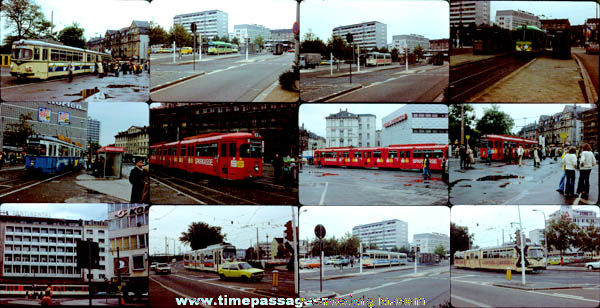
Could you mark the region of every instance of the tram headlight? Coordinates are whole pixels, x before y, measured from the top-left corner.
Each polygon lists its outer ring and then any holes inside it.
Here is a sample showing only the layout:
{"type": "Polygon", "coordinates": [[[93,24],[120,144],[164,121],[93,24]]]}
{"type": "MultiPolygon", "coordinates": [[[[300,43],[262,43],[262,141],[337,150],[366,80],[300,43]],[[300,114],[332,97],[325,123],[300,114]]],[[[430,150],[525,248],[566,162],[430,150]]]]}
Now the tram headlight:
{"type": "Polygon", "coordinates": [[[32,66],[25,66],[25,71],[28,72],[32,72],[32,66]]]}
{"type": "Polygon", "coordinates": [[[256,165],[254,167],[255,172],[259,172],[259,167],[260,166],[256,165]]]}

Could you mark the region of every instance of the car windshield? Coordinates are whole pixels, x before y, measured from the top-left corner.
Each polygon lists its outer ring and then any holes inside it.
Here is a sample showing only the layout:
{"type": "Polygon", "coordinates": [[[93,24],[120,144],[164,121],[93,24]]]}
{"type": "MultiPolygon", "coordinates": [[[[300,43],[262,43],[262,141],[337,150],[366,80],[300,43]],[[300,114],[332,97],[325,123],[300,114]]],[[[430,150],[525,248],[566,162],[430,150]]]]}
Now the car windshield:
{"type": "Polygon", "coordinates": [[[262,156],[262,145],[260,141],[252,141],[252,143],[248,144],[241,144],[240,149],[240,157],[259,158],[263,157],[262,156]]]}
{"type": "Polygon", "coordinates": [[[227,260],[231,260],[235,259],[236,255],[236,251],[237,250],[233,249],[234,250],[228,249],[227,248],[223,250],[223,258],[227,260]]]}
{"type": "Polygon", "coordinates": [[[12,59],[19,60],[31,60],[32,58],[32,51],[31,49],[23,48],[14,48],[12,52],[12,59]]]}
{"type": "Polygon", "coordinates": [[[239,263],[238,265],[239,269],[250,269],[253,267],[251,266],[247,263],[243,262],[244,263],[239,263]]]}
{"type": "Polygon", "coordinates": [[[158,267],[168,267],[168,264],[164,263],[160,263],[159,262],[158,267]]]}

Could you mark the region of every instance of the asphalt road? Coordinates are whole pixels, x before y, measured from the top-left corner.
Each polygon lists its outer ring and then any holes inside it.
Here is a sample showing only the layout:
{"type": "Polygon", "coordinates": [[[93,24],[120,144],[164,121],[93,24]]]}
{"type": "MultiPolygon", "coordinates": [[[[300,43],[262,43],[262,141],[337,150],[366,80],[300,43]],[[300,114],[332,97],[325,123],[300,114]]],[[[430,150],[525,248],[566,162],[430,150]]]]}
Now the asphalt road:
{"type": "MultiPolygon", "coordinates": [[[[457,307],[597,307],[600,302],[600,274],[596,272],[582,272],[547,270],[537,274],[526,274],[527,284],[534,289],[526,290],[496,286],[500,284],[508,284],[505,278],[505,273],[457,269],[451,268],[451,288],[452,306],[457,307]],[[536,289],[535,286],[556,288],[546,290],[536,289]],[[569,284],[573,287],[576,283],[579,288],[566,288],[569,284]]],[[[520,274],[513,273],[511,284],[518,288],[521,280],[520,274]]]]}
{"type": "Polygon", "coordinates": [[[419,171],[380,170],[376,169],[354,169],[329,167],[317,168],[316,166],[306,165],[299,175],[299,199],[301,204],[306,205],[446,205],[448,198],[448,186],[442,181],[440,173],[433,173],[431,181],[425,182],[419,171]]]}
{"type": "MultiPolygon", "coordinates": [[[[568,204],[577,205],[595,204],[598,200],[598,166],[594,167],[590,176],[590,192],[589,199],[567,198],[556,191],[562,175],[562,167],[559,161],[554,161],[551,157],[543,160],[540,168],[534,168],[531,159],[523,159],[523,166],[511,165],[501,162],[493,162],[491,167],[477,159],[474,169],[460,170],[459,159],[450,159],[450,189],[449,193],[450,203],[456,205],[467,204],[471,205],[486,204],[528,204],[559,205],[568,204]]],[[[577,171],[576,180],[576,187],[579,176],[577,171]]]]}
{"type": "MultiPolygon", "coordinates": [[[[280,73],[291,69],[294,55],[288,54],[277,56],[266,54],[250,57],[247,63],[244,57],[228,58],[205,62],[196,65],[197,71],[204,71],[204,75],[197,77],[151,92],[151,98],[155,101],[205,101],[232,102],[236,101],[251,102],[262,92],[278,80],[280,73]]],[[[157,65],[153,63],[152,68],[153,72],[176,71],[192,71],[192,64],[176,66],[170,65],[157,65]]],[[[154,86],[155,82],[150,81],[154,86]]]]}
{"type": "Polygon", "coordinates": [[[573,48],[572,51],[582,62],[595,88],[597,94],[599,93],[600,63],[600,55],[594,54],[586,54],[585,49],[581,48],[573,48]]]}

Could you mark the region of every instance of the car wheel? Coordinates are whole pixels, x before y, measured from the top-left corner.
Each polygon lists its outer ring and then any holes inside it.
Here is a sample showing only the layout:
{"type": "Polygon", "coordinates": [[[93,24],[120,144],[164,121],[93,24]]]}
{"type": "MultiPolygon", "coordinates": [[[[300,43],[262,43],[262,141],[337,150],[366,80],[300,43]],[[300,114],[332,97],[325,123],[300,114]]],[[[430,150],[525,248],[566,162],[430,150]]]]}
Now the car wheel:
{"type": "Polygon", "coordinates": [[[593,270],[593,266],[591,265],[589,265],[588,268],[588,270],[593,270]]]}
{"type": "Polygon", "coordinates": [[[225,280],[225,276],[223,274],[219,274],[219,276],[221,280],[225,280]]]}

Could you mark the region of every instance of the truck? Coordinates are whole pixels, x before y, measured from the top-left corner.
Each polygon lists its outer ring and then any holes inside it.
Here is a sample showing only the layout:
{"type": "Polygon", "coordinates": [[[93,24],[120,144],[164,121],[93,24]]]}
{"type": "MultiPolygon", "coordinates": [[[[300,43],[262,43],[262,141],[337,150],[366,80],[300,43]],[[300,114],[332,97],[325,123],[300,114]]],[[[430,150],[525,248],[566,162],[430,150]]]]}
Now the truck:
{"type": "Polygon", "coordinates": [[[300,67],[303,68],[313,68],[320,64],[321,60],[321,55],[318,53],[302,53],[304,54],[300,54],[299,63],[300,67]]]}

